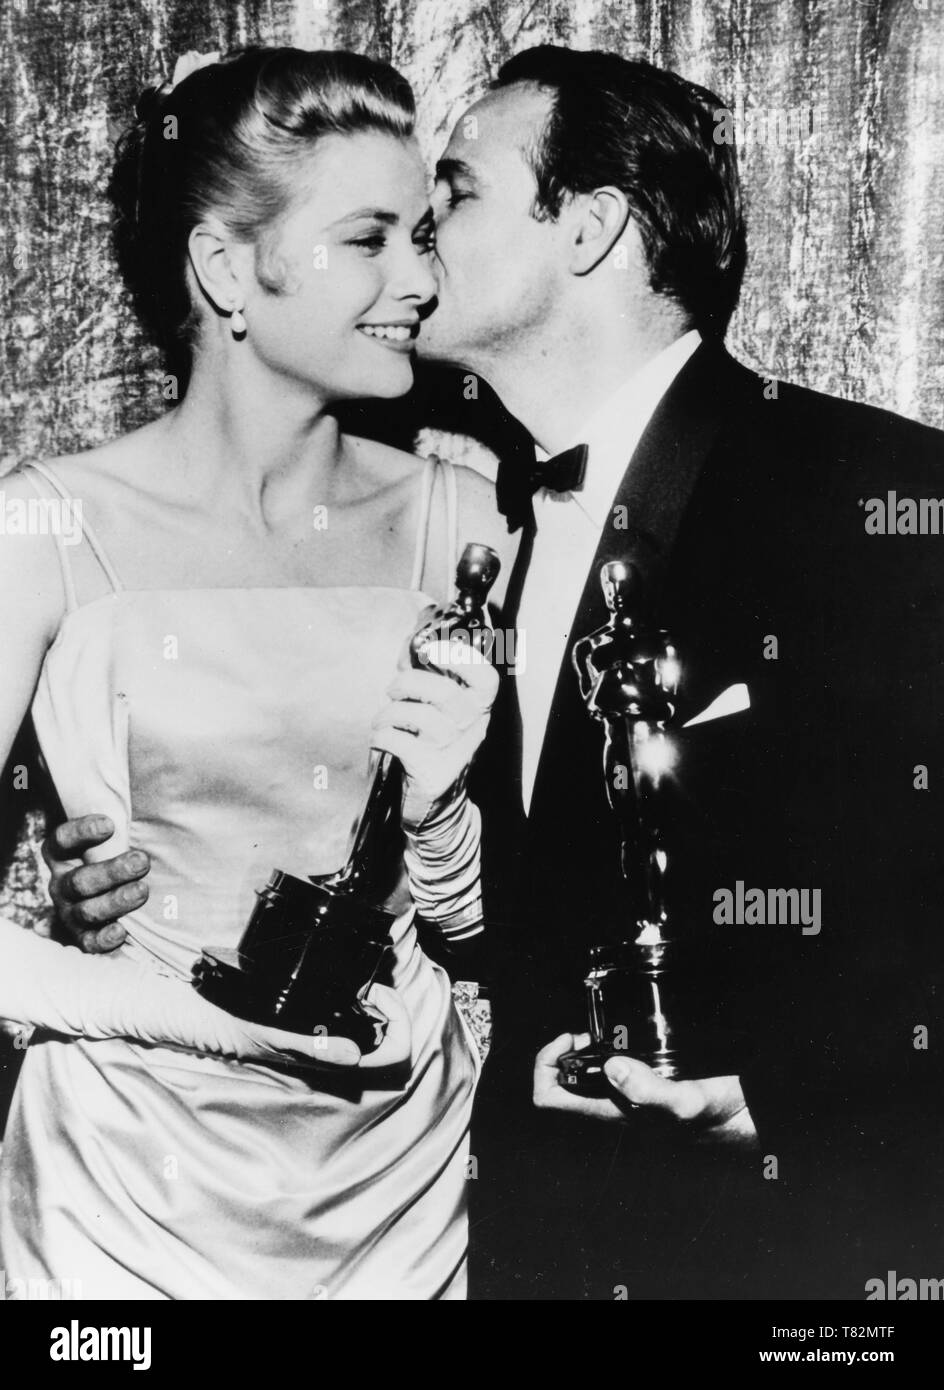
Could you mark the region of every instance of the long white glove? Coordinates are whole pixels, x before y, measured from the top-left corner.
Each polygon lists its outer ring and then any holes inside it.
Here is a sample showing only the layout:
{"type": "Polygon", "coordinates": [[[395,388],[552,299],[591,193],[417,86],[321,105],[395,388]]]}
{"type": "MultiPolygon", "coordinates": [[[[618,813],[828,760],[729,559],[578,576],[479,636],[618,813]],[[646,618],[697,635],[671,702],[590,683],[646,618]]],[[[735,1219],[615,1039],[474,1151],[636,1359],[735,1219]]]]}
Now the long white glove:
{"type": "Polygon", "coordinates": [[[487,730],[489,713],[498,688],[498,675],[484,656],[466,643],[441,643],[429,651],[430,670],[401,669],[388,691],[389,700],[372,724],[372,746],[399,757],[405,773],[402,821],[406,837],[405,859],[411,891],[419,916],[432,925],[445,941],[454,944],[479,935],[483,930],[480,879],[481,822],[478,808],[467,799],[466,786],[469,766],[487,730]]]}
{"type": "Polygon", "coordinates": [[[170,1046],[223,1058],[284,1066],[376,1068],[401,1064],[411,1055],[410,1019],[396,993],[385,986],[373,985],[366,998],[390,1020],[383,1043],[375,1052],[363,1057],[355,1044],[346,1038],[298,1035],[240,1020],[203,999],[188,983],[158,974],[148,966],[117,956],[88,955],[45,938],[0,917],[0,1015],[27,1030],[38,1027],[60,1035],[96,1039],[122,1037],[152,1045],[170,1046]]]}
{"type": "Polygon", "coordinates": [[[406,840],[404,857],[408,872],[411,895],[421,917],[434,925],[446,941],[455,942],[480,935],[483,930],[481,887],[481,819],[479,809],[467,798],[464,775],[434,807],[419,826],[405,826],[406,840]]]}

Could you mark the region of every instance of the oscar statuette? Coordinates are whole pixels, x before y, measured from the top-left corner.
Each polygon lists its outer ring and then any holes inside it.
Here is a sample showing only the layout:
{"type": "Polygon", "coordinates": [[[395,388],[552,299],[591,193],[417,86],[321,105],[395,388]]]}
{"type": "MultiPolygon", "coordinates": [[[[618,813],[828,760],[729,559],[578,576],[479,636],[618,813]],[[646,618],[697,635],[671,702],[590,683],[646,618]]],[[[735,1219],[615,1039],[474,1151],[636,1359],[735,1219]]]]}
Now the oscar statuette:
{"type": "MultiPolygon", "coordinates": [[[[385,1019],[363,999],[385,961],[395,915],[384,908],[402,870],[402,769],[398,760],[388,753],[374,753],[368,797],[353,836],[352,848],[344,867],[329,876],[305,881],[276,868],[261,891],[237,950],[207,949],[194,967],[193,984],[200,994],[225,1010],[247,1020],[301,1034],[323,1033],[352,1039],[364,1054],[377,1049],[384,1035],[385,1019]]],[[[501,567],[496,553],[484,545],[470,544],[464,550],[456,574],[457,598],[426,617],[409,642],[412,666],[437,671],[435,643],[463,641],[482,649],[490,625],[484,603],[501,567]]]]}
{"type": "Polygon", "coordinates": [[[651,626],[646,615],[641,574],[632,564],[617,561],[602,565],[600,578],[609,616],[603,627],[574,644],[573,661],[587,711],[604,726],[603,769],[608,802],[619,823],[620,869],[632,931],[630,938],[590,949],[590,969],[585,981],[591,1039],[588,1048],[566,1054],[559,1063],[561,1084],[579,1094],[598,1097],[613,1096],[603,1068],[609,1057],[623,1055],[641,1060],[666,1079],[717,1074],[716,1037],[698,1023],[691,1002],[698,994],[696,954],[671,932],[665,889],[670,853],[665,830],[665,783],[680,776],[678,743],[674,736],[675,700],[681,669],[677,652],[667,634],[651,626]]]}

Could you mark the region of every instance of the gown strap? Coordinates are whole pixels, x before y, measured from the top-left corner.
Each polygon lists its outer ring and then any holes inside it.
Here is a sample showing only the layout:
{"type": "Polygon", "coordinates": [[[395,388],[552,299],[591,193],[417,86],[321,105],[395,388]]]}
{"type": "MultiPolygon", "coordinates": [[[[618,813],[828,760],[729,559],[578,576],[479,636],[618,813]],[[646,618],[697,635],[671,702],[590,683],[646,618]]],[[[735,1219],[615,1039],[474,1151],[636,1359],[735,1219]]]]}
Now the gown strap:
{"type": "MultiPolygon", "coordinates": [[[[18,470],[40,497],[48,499],[50,490],[71,508],[80,525],[82,534],[111,588],[115,594],[122,592],[124,587],[103,545],[93,527],[84,514],[84,508],[81,501],[74,499],[62,482],[48,464],[33,462],[18,470]],[[38,479],[42,479],[46,488],[38,479]]],[[[78,605],[71,563],[62,535],[57,532],[56,539],[66,595],[68,612],[74,610],[78,605]]]]}
{"type": "Polygon", "coordinates": [[[442,478],[444,498],[444,521],[447,539],[446,552],[446,570],[443,593],[448,595],[452,592],[458,560],[458,494],[455,465],[434,455],[428,455],[421,478],[421,502],[410,588],[417,591],[421,590],[428,551],[433,498],[438,478],[442,478]]]}
{"type": "MultiPolygon", "coordinates": [[[[59,561],[67,612],[72,613],[78,606],[74,580],[61,527],[54,527],[53,534],[59,561]]],[[[62,492],[48,481],[44,482],[45,474],[38,465],[21,465],[13,476],[21,476],[41,501],[46,502],[50,501],[50,491],[54,497],[64,501],[62,492]]]]}

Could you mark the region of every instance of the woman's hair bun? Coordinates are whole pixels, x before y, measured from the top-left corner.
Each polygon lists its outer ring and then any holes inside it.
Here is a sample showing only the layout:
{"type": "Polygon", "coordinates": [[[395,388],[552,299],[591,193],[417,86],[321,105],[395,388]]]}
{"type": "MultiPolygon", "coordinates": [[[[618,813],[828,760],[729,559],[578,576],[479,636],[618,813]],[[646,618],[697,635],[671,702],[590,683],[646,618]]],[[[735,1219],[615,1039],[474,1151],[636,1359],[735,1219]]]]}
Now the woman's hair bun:
{"type": "Polygon", "coordinates": [[[152,85],[143,89],[137,99],[135,109],[136,117],[139,122],[147,123],[156,113],[162,102],[162,98],[168,94],[171,89],[166,83],[162,85],[152,85]]]}

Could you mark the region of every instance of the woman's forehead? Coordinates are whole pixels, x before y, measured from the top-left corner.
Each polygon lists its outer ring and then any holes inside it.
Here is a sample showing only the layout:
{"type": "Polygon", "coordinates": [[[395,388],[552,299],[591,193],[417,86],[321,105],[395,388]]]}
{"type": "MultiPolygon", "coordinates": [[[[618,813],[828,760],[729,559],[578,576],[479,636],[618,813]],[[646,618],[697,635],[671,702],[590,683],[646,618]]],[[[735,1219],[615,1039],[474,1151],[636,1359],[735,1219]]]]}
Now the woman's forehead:
{"type": "Polygon", "coordinates": [[[351,135],[329,135],[320,140],[304,170],[300,203],[317,206],[319,221],[327,226],[360,213],[365,215],[374,210],[382,210],[404,216],[411,211],[419,217],[426,202],[427,173],[416,142],[412,137],[400,137],[380,132],[359,132],[351,135]]]}

